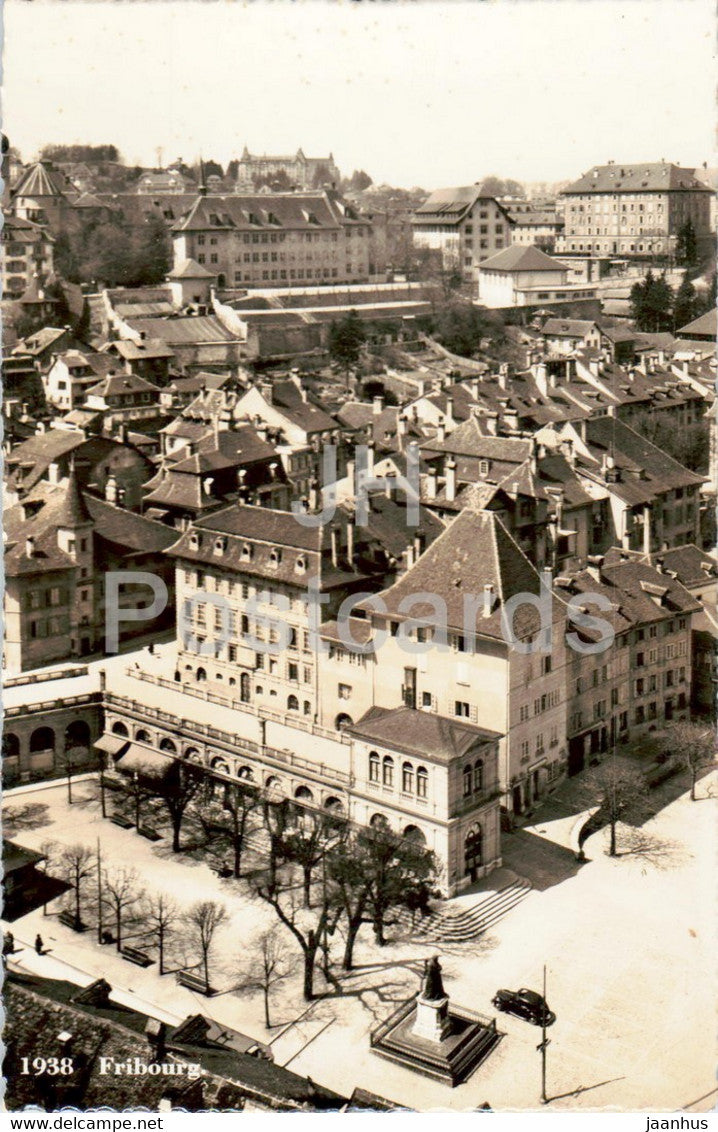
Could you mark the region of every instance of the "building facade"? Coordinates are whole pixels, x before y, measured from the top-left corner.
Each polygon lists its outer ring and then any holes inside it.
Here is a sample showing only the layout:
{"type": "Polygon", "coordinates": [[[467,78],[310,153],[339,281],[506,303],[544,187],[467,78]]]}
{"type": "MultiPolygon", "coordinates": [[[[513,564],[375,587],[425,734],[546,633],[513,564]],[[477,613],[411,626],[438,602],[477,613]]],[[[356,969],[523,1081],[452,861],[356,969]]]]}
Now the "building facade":
{"type": "Polygon", "coordinates": [[[712,240],[710,215],[712,190],[697,178],[693,169],[686,169],[667,162],[625,165],[612,162],[594,167],[562,192],[565,220],[564,233],[557,240],[557,251],[563,254],[581,254],[593,256],[650,257],[669,258],[675,255],[679,231],[688,220],[692,223],[699,249],[708,249],[712,240]]]}
{"type": "Polygon", "coordinates": [[[506,209],[493,198],[481,196],[478,185],[436,190],[417,210],[412,217],[413,240],[415,247],[435,250],[440,253],[443,269],[461,276],[465,282],[477,283],[480,262],[510,245],[512,221],[506,209]]]}
{"type": "Polygon", "coordinates": [[[237,165],[236,192],[253,191],[263,184],[269,184],[278,177],[288,180],[296,189],[307,190],[321,188],[339,183],[341,175],[331,152],[327,157],[314,158],[305,156],[301,148],[293,155],[252,155],[245,146],[237,165]]]}

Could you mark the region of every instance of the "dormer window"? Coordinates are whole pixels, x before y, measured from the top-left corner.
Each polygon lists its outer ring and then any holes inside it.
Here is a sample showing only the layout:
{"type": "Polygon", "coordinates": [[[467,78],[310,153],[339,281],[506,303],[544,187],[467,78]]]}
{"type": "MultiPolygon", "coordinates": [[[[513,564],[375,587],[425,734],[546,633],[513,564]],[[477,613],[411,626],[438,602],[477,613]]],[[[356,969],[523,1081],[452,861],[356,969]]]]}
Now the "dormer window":
{"type": "Polygon", "coordinates": [[[190,548],[194,550],[198,550],[201,545],[201,541],[199,535],[196,533],[192,533],[189,540],[190,548]]]}
{"type": "Polygon", "coordinates": [[[489,460],[483,459],[479,461],[479,475],[488,475],[490,466],[489,460]]]}
{"type": "Polygon", "coordinates": [[[274,567],[278,566],[281,562],[282,558],[282,553],[281,549],[277,548],[272,548],[269,555],[269,564],[274,567]]]}
{"type": "Polygon", "coordinates": [[[306,558],[304,555],[300,555],[297,559],[295,565],[295,571],[302,574],[306,572],[307,564],[306,558]]]}
{"type": "Polygon", "coordinates": [[[214,545],[214,553],[218,555],[222,555],[226,551],[227,545],[227,538],[223,536],[216,539],[214,545]]]}
{"type": "Polygon", "coordinates": [[[249,543],[244,543],[242,546],[240,556],[242,561],[251,561],[253,554],[253,547],[249,543]]]}

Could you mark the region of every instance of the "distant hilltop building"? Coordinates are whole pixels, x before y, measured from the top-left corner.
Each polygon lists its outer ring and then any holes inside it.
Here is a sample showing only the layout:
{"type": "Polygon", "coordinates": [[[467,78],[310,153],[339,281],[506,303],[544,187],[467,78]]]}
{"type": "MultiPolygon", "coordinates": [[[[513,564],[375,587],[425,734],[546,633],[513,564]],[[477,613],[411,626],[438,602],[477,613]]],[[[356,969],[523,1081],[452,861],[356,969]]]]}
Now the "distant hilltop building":
{"type": "Polygon", "coordinates": [[[250,154],[246,146],[238,163],[236,185],[238,191],[252,190],[264,184],[270,183],[273,178],[285,178],[295,187],[303,190],[321,188],[327,184],[338,183],[341,175],[331,153],[326,157],[312,158],[305,155],[300,147],[294,156],[256,155],[250,154]]]}
{"type": "Polygon", "coordinates": [[[558,237],[556,249],[558,253],[630,257],[667,257],[675,254],[678,233],[688,220],[692,222],[699,252],[711,242],[711,188],[697,177],[694,170],[665,162],[624,165],[612,161],[605,165],[595,166],[576,181],[566,187],[560,195],[564,203],[565,227],[563,235],[558,237]]]}

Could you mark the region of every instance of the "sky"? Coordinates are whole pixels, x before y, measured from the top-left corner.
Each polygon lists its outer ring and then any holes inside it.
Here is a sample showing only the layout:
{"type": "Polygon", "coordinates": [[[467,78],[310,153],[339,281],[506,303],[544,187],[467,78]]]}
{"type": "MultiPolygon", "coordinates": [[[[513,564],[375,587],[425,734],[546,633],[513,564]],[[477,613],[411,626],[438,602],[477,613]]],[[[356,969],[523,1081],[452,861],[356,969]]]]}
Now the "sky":
{"type": "Polygon", "coordinates": [[[333,154],[343,174],[363,167],[377,183],[430,188],[474,182],[491,173],[531,182],[571,180],[597,163],[666,160],[690,166],[715,165],[715,17],[712,0],[378,0],[255,0],[249,3],[219,0],[4,0],[2,128],[28,161],[44,143],[115,143],[129,163],[157,165],[159,146],[165,166],[180,156],[190,163],[200,155],[226,163],[247,145],[251,152],[293,153],[300,145],[308,156],[333,154]]]}

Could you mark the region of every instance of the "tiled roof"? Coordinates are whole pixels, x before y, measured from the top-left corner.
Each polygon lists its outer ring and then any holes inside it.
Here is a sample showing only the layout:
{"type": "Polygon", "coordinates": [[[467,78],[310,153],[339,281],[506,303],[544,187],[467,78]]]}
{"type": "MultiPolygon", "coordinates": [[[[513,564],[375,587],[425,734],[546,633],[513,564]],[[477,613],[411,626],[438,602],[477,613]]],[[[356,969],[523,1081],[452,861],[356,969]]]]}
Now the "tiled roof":
{"type": "Polygon", "coordinates": [[[75,188],[70,180],[61,171],[48,162],[37,162],[26,169],[20,179],[13,188],[12,197],[22,196],[39,197],[67,197],[71,199],[78,195],[75,188]]]}
{"type": "Polygon", "coordinates": [[[542,335],[555,337],[562,336],[572,337],[579,336],[584,336],[592,330],[597,329],[597,324],[593,321],[587,320],[548,318],[541,328],[542,335]]]}
{"type": "Polygon", "coordinates": [[[482,431],[479,420],[472,415],[449,434],[444,441],[432,440],[422,445],[422,450],[430,457],[437,453],[442,453],[495,460],[502,460],[511,463],[520,464],[531,454],[532,440],[488,435],[482,431]]]}
{"type": "Polygon", "coordinates": [[[599,461],[605,453],[613,456],[621,478],[610,484],[610,490],[632,506],[642,502],[652,502],[658,494],[680,487],[697,486],[705,482],[705,477],[692,472],[615,417],[597,417],[586,420],[586,442],[593,456],[599,461]]]}
{"type": "MultiPolygon", "coordinates": [[[[189,211],[174,227],[174,231],[203,231],[215,229],[258,231],[262,229],[271,231],[332,229],[337,230],[349,220],[327,193],[320,191],[285,193],[234,194],[230,196],[199,196],[189,211]]],[[[361,222],[368,223],[367,218],[361,218],[361,222]]]]}
{"type": "Polygon", "coordinates": [[[663,573],[676,575],[678,582],[689,589],[714,583],[718,577],[718,560],[715,555],[693,544],[686,545],[665,550],[646,556],[640,551],[628,551],[618,548],[612,548],[606,553],[604,561],[606,566],[618,565],[627,560],[632,560],[660,567],[663,573]]]}
{"type": "Polygon", "coordinates": [[[615,192],[624,192],[659,191],[689,189],[710,192],[710,188],[694,176],[694,169],[683,168],[671,163],[652,163],[625,165],[614,163],[594,167],[563,190],[561,195],[615,192]]]}
{"type": "Polygon", "coordinates": [[[132,374],[110,374],[101,381],[87,390],[87,395],[95,395],[107,397],[133,393],[153,393],[159,395],[159,388],[155,385],[138,375],[132,374]]]}
{"type": "Polygon", "coordinates": [[[174,353],[163,339],[147,335],[143,340],[136,342],[129,340],[119,340],[108,344],[107,348],[129,361],[156,358],[166,358],[173,357],[174,353]]]}
{"type": "Polygon", "coordinates": [[[567,271],[565,265],[558,260],[551,257],[533,245],[513,245],[498,252],[479,264],[479,270],[510,272],[526,272],[567,271]]]}
{"type": "MultiPolygon", "coordinates": [[[[200,343],[233,342],[238,340],[236,336],[226,329],[215,315],[182,317],[158,317],[146,319],[129,317],[125,320],[134,331],[145,334],[147,339],[158,339],[166,345],[191,345],[200,343]]],[[[135,356],[139,357],[143,355],[138,352],[135,356]]],[[[147,347],[147,342],[139,344],[147,347]]]]}
{"type": "Polygon", "coordinates": [[[182,261],[169,273],[168,278],[173,279],[203,279],[216,278],[216,275],[209,271],[203,266],[199,264],[196,260],[189,258],[182,261]]]}
{"type": "Polygon", "coordinates": [[[106,540],[124,547],[128,553],[155,553],[166,550],[176,539],[176,532],[164,525],[139,514],[115,506],[88,494],[84,494],[85,504],[94,525],[95,533],[106,540]]]}
{"type": "MultiPolygon", "coordinates": [[[[412,601],[416,594],[430,594],[446,602],[449,627],[462,632],[464,628],[464,598],[469,594],[480,603],[475,625],[477,635],[502,639],[502,609],[508,599],[518,593],[539,594],[539,575],[497,517],[490,513],[465,510],[460,513],[407,573],[381,595],[391,616],[402,620],[426,617],[430,622],[436,613],[432,603],[412,601]],[[484,588],[487,584],[493,586],[494,604],[488,616],[483,615],[484,588]],[[400,611],[401,602],[410,607],[410,612],[400,611]]],[[[533,605],[518,606],[513,627],[519,637],[536,631],[538,624],[537,612],[533,605]]]]}
{"type": "Polygon", "coordinates": [[[689,338],[693,335],[716,337],[718,330],[718,312],[715,307],[679,329],[678,334],[689,338]]]}
{"type": "Polygon", "coordinates": [[[497,740],[500,733],[476,727],[431,713],[405,707],[393,708],[373,707],[349,731],[361,739],[433,762],[446,765],[485,744],[497,740]]]}

